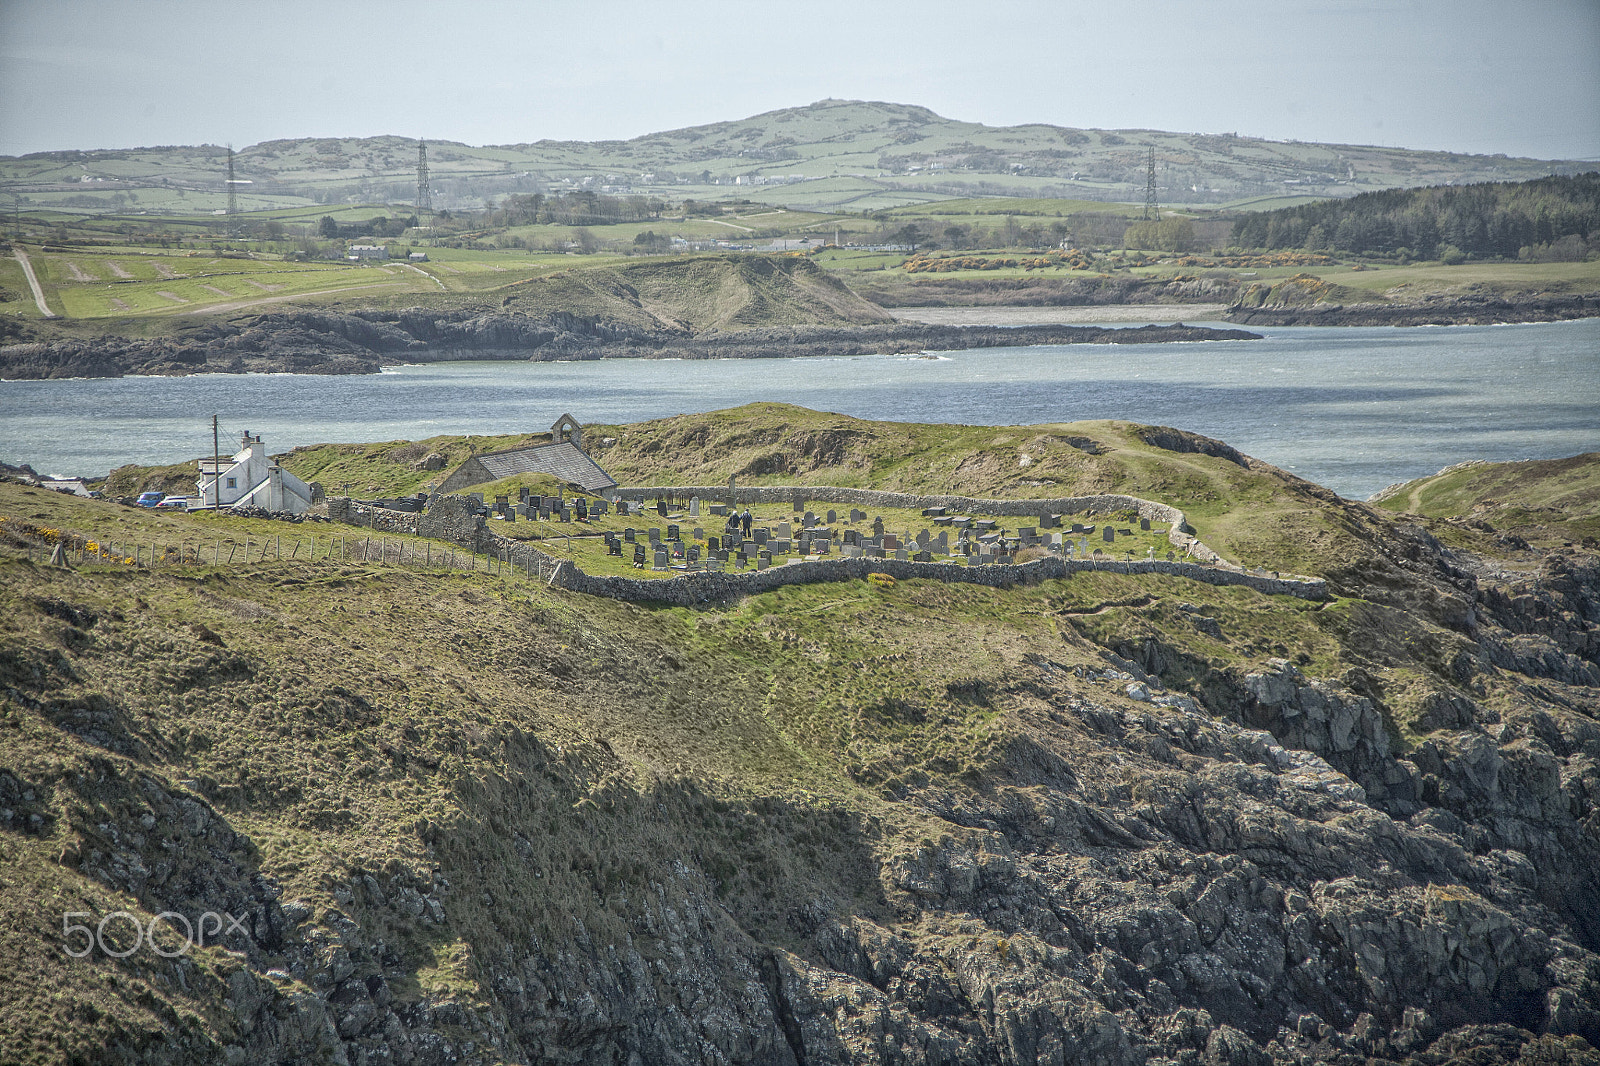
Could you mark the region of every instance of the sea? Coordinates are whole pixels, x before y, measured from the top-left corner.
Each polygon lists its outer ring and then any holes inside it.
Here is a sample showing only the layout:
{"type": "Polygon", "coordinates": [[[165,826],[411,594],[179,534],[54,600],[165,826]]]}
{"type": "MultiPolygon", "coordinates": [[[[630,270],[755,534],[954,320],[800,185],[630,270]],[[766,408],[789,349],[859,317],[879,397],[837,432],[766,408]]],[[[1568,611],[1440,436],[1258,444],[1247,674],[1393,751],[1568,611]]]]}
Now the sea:
{"type": "Polygon", "coordinates": [[[211,454],[211,415],[219,415],[224,451],[244,432],[259,434],[273,453],[315,443],[414,440],[441,434],[503,434],[545,430],[565,412],[585,423],[618,424],[773,400],[875,420],[1009,426],[1111,418],[1201,432],[1353,499],[1466,460],[1554,458],[1600,450],[1600,318],[1561,323],[1401,328],[1306,327],[1256,328],[1265,339],[1168,344],[1035,346],[911,354],[747,360],[608,360],[565,362],[458,362],[397,366],[364,376],[228,375],[0,382],[0,460],[55,476],[99,476],[124,463],[167,464],[211,454]]]}

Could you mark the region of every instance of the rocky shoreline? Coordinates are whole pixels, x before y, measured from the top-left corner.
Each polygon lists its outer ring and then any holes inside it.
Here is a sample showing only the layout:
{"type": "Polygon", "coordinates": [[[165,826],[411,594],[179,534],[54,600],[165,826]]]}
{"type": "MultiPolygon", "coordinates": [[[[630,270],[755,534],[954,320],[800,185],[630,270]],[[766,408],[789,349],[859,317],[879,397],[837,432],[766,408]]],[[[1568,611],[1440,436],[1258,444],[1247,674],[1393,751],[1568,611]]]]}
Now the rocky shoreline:
{"type": "Polygon", "coordinates": [[[1412,304],[1313,304],[1305,306],[1231,307],[1222,318],[1243,325],[1268,326],[1375,326],[1482,325],[1565,321],[1600,316],[1600,293],[1583,294],[1543,294],[1525,297],[1474,295],[1429,298],[1412,304]]]}
{"type": "Polygon", "coordinates": [[[0,349],[0,379],[32,379],[137,375],[178,376],[199,373],[292,373],[333,375],[375,373],[384,365],[464,360],[513,360],[544,361],[631,358],[713,359],[839,356],[1047,344],[1170,343],[1184,341],[1261,339],[1245,330],[1170,325],[1129,328],[1047,325],[1017,328],[907,324],[859,326],[805,326],[749,329],[732,332],[651,331],[562,314],[539,318],[517,314],[411,312],[354,314],[291,312],[200,325],[174,337],[145,340],[111,338],[14,344],[0,349]]]}

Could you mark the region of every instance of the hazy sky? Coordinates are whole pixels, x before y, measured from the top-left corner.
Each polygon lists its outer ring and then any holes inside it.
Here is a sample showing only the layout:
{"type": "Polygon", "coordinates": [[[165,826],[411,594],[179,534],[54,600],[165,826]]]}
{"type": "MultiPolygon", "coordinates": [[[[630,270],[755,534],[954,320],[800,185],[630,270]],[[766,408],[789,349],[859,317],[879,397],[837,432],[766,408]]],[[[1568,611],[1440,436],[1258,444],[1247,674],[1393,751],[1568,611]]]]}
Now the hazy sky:
{"type": "Polygon", "coordinates": [[[1600,0],[1071,0],[719,2],[715,0],[566,0],[562,3],[366,0],[0,0],[0,155],[55,149],[230,142],[239,147],[276,137],[391,134],[482,144],[628,137],[837,97],[921,104],[949,117],[998,125],[1034,122],[1101,128],[1137,127],[1559,158],[1600,158],[1600,0]]]}

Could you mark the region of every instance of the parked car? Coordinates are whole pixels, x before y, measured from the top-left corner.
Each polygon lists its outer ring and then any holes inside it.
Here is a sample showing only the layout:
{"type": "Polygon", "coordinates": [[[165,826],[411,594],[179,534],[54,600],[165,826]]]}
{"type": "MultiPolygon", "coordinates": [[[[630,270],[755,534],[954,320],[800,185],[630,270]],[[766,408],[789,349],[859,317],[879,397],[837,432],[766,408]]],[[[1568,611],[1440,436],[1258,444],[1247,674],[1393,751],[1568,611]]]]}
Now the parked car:
{"type": "Polygon", "coordinates": [[[137,499],[137,506],[151,508],[155,508],[159,506],[165,497],[164,493],[156,491],[142,492],[137,499]]]}
{"type": "Polygon", "coordinates": [[[186,497],[168,496],[156,506],[160,509],[182,510],[187,511],[189,506],[189,501],[186,497]]]}

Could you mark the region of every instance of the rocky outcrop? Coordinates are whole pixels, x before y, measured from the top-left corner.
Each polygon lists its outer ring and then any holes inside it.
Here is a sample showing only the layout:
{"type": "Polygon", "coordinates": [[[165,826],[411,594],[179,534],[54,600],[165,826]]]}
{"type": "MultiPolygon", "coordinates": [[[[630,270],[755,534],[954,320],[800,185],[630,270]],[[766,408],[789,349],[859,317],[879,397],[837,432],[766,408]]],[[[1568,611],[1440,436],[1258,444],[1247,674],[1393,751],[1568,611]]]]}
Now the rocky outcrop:
{"type": "Polygon", "coordinates": [[[683,329],[650,329],[562,312],[536,317],[516,312],[438,312],[415,309],[397,312],[342,313],[295,311],[188,327],[172,337],[146,341],[111,337],[21,344],[0,348],[0,378],[112,377],[127,374],[167,375],[256,372],[333,374],[376,373],[383,364],[461,360],[565,360],[615,358],[768,358],[846,355],[1045,344],[1162,343],[1186,341],[1260,339],[1247,331],[1174,325],[1125,329],[1055,326],[1010,329],[916,325],[804,326],[693,333],[683,329]]]}
{"type": "Polygon", "coordinates": [[[1429,297],[1414,303],[1311,303],[1301,306],[1286,305],[1253,307],[1236,303],[1223,317],[1243,325],[1268,326],[1318,325],[1335,326],[1400,326],[1522,323],[1561,321],[1600,316],[1600,292],[1582,294],[1559,294],[1549,293],[1501,295],[1468,293],[1429,297]]]}

